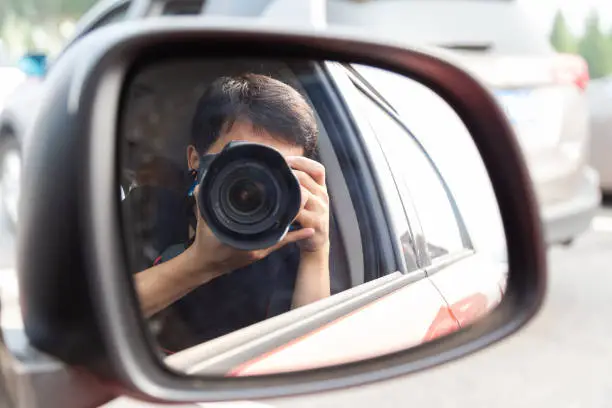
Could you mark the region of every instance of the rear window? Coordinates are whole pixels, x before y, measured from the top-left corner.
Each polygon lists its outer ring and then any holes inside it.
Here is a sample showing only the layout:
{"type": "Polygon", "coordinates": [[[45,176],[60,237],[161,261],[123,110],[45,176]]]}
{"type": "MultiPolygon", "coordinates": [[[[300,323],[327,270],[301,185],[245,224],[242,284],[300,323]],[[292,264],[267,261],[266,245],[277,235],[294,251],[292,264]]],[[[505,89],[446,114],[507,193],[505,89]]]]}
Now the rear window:
{"type": "Polygon", "coordinates": [[[328,21],[333,24],[367,26],[386,35],[391,34],[396,39],[470,52],[483,52],[508,55],[540,55],[552,52],[546,33],[542,32],[530,19],[520,4],[513,0],[333,0],[328,0],[328,21]]]}
{"type": "Polygon", "coordinates": [[[171,0],[166,3],[163,11],[163,15],[197,15],[201,13],[203,6],[204,0],[171,0]]]}

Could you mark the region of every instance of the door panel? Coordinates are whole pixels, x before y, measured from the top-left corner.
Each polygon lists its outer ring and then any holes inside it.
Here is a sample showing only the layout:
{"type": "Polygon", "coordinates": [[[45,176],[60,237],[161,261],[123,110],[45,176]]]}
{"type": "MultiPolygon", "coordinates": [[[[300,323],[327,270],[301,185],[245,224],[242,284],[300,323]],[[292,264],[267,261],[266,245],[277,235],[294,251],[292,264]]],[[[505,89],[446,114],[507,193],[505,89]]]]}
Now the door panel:
{"type": "Polygon", "coordinates": [[[386,127],[387,131],[378,136],[389,157],[398,156],[393,169],[396,179],[404,178],[408,187],[406,191],[414,200],[418,218],[410,224],[420,223],[428,249],[430,265],[426,267],[430,279],[440,292],[460,324],[465,325],[492,309],[500,302],[506,281],[507,265],[489,245],[483,245],[483,239],[498,242],[487,225],[501,225],[499,213],[491,210],[496,204],[485,198],[494,197],[489,181],[472,176],[479,170],[480,163],[457,162],[453,154],[439,154],[443,150],[467,152],[475,148],[470,136],[448,105],[429,89],[419,90],[424,87],[409,79],[371,68],[359,67],[359,73],[382,93],[399,113],[395,121],[391,120],[392,113],[385,115],[380,108],[374,112],[381,129],[386,127]],[[427,106],[428,116],[418,117],[419,106],[427,106]],[[474,206],[478,209],[469,211],[470,222],[465,222],[463,211],[474,206]],[[404,143],[395,143],[393,137],[406,134],[404,143]],[[463,205],[459,205],[455,196],[457,192],[463,193],[463,205]],[[413,136],[406,128],[416,131],[414,138],[419,143],[406,143],[413,136]],[[476,243],[471,234],[475,232],[481,232],[476,243]],[[446,175],[455,181],[451,186],[447,184],[446,175]],[[437,135],[454,135],[443,140],[437,135]],[[446,128],[439,128],[440,123],[446,124],[446,128]]]}
{"type": "MultiPolygon", "coordinates": [[[[275,335],[278,331],[285,330],[290,326],[294,325],[292,331],[307,333],[310,329],[304,330],[305,324],[294,324],[301,321],[312,327],[317,327],[317,322],[322,325],[323,319],[334,320],[327,317],[331,312],[326,312],[340,309],[347,310],[352,304],[351,300],[356,298],[360,301],[366,300],[378,294],[391,292],[402,285],[398,280],[402,275],[396,272],[347,290],[315,303],[304,306],[226,335],[172,355],[166,358],[166,363],[173,368],[180,371],[193,372],[215,365],[223,372],[232,367],[230,361],[235,360],[238,355],[242,356],[242,361],[248,354],[247,360],[259,355],[255,348],[261,349],[261,339],[265,337],[271,337],[267,351],[285,343],[279,336],[275,335]]],[[[299,337],[299,333],[292,337],[299,337]]]]}
{"type": "Polygon", "coordinates": [[[227,376],[248,376],[308,369],[341,364],[375,357],[409,348],[456,330],[460,328],[442,300],[437,290],[428,279],[422,279],[366,305],[343,317],[335,320],[299,338],[256,358],[235,367],[228,372],[227,376]]]}
{"type": "Polygon", "coordinates": [[[445,265],[440,265],[428,268],[428,276],[433,283],[440,291],[448,304],[451,311],[462,327],[480,318],[498,305],[501,300],[503,287],[507,271],[507,265],[478,254],[470,252],[460,259],[445,265]]]}

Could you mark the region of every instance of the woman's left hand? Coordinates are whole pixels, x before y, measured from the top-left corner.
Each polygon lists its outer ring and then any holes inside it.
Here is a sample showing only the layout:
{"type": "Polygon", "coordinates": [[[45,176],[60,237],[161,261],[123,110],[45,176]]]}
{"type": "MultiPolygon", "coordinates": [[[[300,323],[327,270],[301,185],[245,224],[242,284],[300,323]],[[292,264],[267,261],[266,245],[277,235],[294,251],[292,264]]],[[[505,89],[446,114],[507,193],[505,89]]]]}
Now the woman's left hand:
{"type": "Polygon", "coordinates": [[[291,156],[286,159],[288,163],[293,170],[300,183],[302,197],[301,208],[295,220],[300,224],[302,228],[310,228],[314,230],[314,236],[299,242],[303,255],[319,253],[329,254],[329,199],[325,179],[325,167],[320,163],[308,158],[300,156],[291,156]]]}

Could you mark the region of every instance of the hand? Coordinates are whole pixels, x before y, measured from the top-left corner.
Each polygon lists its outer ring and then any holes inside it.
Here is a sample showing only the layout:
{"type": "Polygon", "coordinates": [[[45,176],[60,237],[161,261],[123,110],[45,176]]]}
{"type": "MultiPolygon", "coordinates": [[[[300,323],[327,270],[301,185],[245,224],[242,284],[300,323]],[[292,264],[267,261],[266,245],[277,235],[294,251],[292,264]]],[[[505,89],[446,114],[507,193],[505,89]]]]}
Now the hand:
{"type": "MultiPolygon", "coordinates": [[[[236,249],[219,241],[203,219],[196,203],[197,224],[194,242],[185,252],[185,254],[190,266],[188,269],[204,280],[222,275],[251,264],[266,257],[271,253],[281,248],[290,243],[308,239],[315,235],[315,229],[307,227],[294,231],[290,232],[278,243],[272,247],[260,250],[248,251],[236,249]]],[[[197,201],[199,185],[194,192],[197,201]]]]}
{"type": "Polygon", "coordinates": [[[301,225],[303,229],[310,229],[314,230],[314,234],[309,238],[300,241],[300,246],[303,254],[322,253],[329,254],[329,197],[327,191],[325,179],[325,169],[323,165],[313,160],[300,156],[287,157],[287,162],[294,171],[301,185],[302,197],[302,206],[295,220],[301,225]]]}

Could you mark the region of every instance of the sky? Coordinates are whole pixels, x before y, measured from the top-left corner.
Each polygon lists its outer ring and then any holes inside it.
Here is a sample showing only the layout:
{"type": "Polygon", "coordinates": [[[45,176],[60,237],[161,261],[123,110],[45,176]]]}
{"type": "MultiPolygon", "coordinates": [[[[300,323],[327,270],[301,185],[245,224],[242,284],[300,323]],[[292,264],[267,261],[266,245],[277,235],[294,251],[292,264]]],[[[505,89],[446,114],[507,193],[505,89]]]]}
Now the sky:
{"type": "Polygon", "coordinates": [[[538,25],[548,31],[552,25],[552,21],[555,13],[558,9],[562,10],[572,30],[577,34],[582,33],[584,21],[590,10],[594,9],[598,11],[602,20],[602,28],[607,32],[612,26],[612,0],[518,0],[529,13],[538,25]]]}

